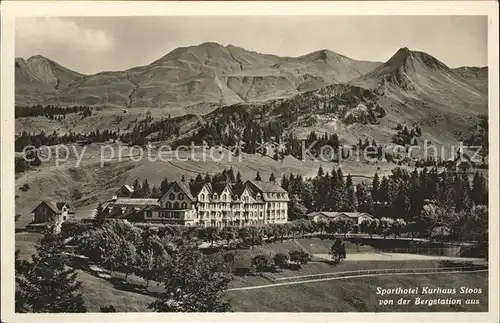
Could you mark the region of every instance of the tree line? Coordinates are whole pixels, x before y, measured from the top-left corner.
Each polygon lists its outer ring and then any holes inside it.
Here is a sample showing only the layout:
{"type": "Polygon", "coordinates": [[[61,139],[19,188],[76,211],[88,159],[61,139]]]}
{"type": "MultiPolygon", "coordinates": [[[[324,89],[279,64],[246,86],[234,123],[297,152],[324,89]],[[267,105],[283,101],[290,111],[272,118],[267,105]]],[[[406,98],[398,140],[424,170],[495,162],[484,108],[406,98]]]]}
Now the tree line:
{"type": "Polygon", "coordinates": [[[92,115],[92,111],[94,110],[94,107],[76,105],[74,106],[45,105],[38,104],[34,105],[28,106],[15,105],[15,118],[43,116],[49,119],[54,120],[61,120],[66,118],[66,114],[76,113],[80,114],[84,118],[92,115]]]}
{"type": "Polygon", "coordinates": [[[47,134],[43,131],[37,134],[31,133],[24,131],[18,136],[15,139],[15,151],[23,151],[24,148],[28,146],[33,146],[37,148],[41,146],[50,146],[62,144],[67,144],[79,141],[80,140],[88,140],[91,142],[106,142],[110,140],[114,140],[118,138],[118,133],[107,129],[103,131],[97,130],[85,134],[79,133],[81,134],[74,133],[70,131],[61,136],[55,131],[51,134],[47,134]]]}

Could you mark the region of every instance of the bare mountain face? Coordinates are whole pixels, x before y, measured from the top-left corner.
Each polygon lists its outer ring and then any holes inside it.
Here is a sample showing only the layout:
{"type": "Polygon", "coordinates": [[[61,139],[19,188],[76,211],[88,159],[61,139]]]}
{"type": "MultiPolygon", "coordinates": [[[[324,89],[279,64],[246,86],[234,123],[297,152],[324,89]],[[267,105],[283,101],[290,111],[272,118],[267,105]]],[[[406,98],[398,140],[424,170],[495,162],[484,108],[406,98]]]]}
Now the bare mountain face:
{"type": "Polygon", "coordinates": [[[16,102],[22,103],[34,101],[37,102],[42,99],[51,97],[57,94],[60,90],[65,88],[74,81],[82,79],[84,75],[65,68],[51,60],[39,55],[37,55],[25,60],[21,58],[16,58],[15,63],[15,80],[16,102]]]}
{"type": "Polygon", "coordinates": [[[286,122],[289,131],[300,137],[305,137],[311,131],[336,133],[350,143],[355,143],[361,138],[372,138],[380,142],[390,142],[399,123],[412,127],[416,124],[424,130],[424,136],[433,142],[453,143],[476,122],[477,115],[487,113],[487,68],[467,67],[452,69],[429,54],[401,48],[385,63],[356,61],[328,50],[321,50],[299,57],[283,57],[261,54],[230,45],[225,47],[215,43],[206,43],[196,46],[178,48],[148,65],[122,71],[83,75],[70,71],[51,61],[40,56],[16,60],[16,100],[18,105],[35,103],[67,105],[84,105],[105,108],[83,120],[76,116],[60,121],[47,121],[43,118],[16,118],[16,129],[33,131],[86,132],[98,129],[130,129],[148,111],[152,112],[154,122],[169,113],[172,117],[189,114],[200,115],[205,119],[215,121],[219,116],[210,112],[222,107],[234,106],[251,111],[259,111],[254,117],[262,123],[269,123],[276,119],[286,122]],[[129,113],[121,113],[126,107],[129,113]]]}
{"type": "MultiPolygon", "coordinates": [[[[185,107],[212,103],[227,105],[244,102],[253,102],[292,96],[302,92],[320,88],[330,84],[346,82],[372,70],[381,63],[356,61],[328,50],[322,50],[303,56],[295,58],[261,54],[230,45],[225,47],[215,43],[204,43],[197,46],[178,48],[149,65],[118,72],[104,72],[93,75],[84,76],[66,69],[45,58],[39,56],[30,58],[26,63],[21,59],[16,59],[16,103],[20,105],[36,103],[68,105],[87,105],[105,107],[134,108],[152,108],[185,107]]],[[[205,110],[197,111],[201,114],[210,112],[214,107],[209,105],[205,110]]],[[[179,115],[187,112],[180,110],[179,115]]]]}
{"type": "Polygon", "coordinates": [[[481,81],[477,74],[465,76],[461,69],[455,70],[450,68],[429,54],[402,48],[385,63],[373,70],[349,82],[349,84],[358,86],[368,89],[376,89],[384,93],[382,106],[388,107],[389,119],[408,124],[418,124],[426,128],[432,139],[438,141],[455,138],[475,122],[478,114],[487,113],[487,94],[475,84],[481,81]]]}

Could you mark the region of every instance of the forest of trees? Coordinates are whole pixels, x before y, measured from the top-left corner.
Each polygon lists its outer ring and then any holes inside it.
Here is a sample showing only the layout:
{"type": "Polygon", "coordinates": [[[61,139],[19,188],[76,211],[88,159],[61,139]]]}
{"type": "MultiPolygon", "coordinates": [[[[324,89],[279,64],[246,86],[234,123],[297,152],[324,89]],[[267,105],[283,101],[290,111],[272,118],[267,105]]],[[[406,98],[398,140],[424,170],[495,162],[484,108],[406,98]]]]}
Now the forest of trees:
{"type": "Polygon", "coordinates": [[[130,145],[145,146],[148,141],[163,141],[173,138],[179,137],[180,133],[180,125],[182,121],[182,118],[170,118],[170,115],[165,119],[162,117],[160,121],[153,122],[151,115],[147,115],[145,119],[138,123],[131,129],[126,129],[128,131],[120,136],[121,141],[130,145]],[[154,133],[158,133],[150,139],[146,138],[154,133]]]}
{"type": "Polygon", "coordinates": [[[411,145],[418,145],[418,144],[414,138],[422,136],[422,132],[421,128],[417,125],[414,129],[408,130],[408,126],[403,126],[399,123],[395,129],[399,131],[393,136],[393,142],[397,144],[402,146],[411,145]]]}
{"type": "Polygon", "coordinates": [[[309,179],[305,179],[299,175],[283,175],[281,182],[282,187],[287,190],[291,199],[289,206],[289,212],[291,219],[303,217],[306,212],[317,211],[358,211],[379,214],[387,217],[402,218],[406,221],[413,221],[418,219],[425,205],[430,204],[435,205],[449,212],[460,212],[469,210],[476,205],[488,205],[488,188],[485,179],[481,173],[476,172],[471,183],[466,172],[454,172],[444,171],[440,172],[435,168],[409,172],[401,168],[395,168],[389,176],[380,176],[376,173],[370,186],[363,183],[354,185],[350,173],[345,178],[341,168],[330,173],[326,172],[320,167],[316,177],[309,179]]]}
{"type": "Polygon", "coordinates": [[[472,126],[467,134],[463,136],[462,140],[466,146],[471,146],[481,147],[481,156],[487,156],[489,151],[488,130],[488,115],[480,115],[479,120],[476,125],[472,126]]]}
{"type": "Polygon", "coordinates": [[[77,113],[83,117],[81,118],[85,118],[92,115],[93,107],[83,106],[70,106],[70,107],[54,105],[48,105],[44,106],[37,104],[38,105],[26,106],[15,106],[15,118],[26,117],[30,117],[43,116],[49,119],[54,120],[61,120],[66,118],[66,114],[77,113]]]}
{"type": "Polygon", "coordinates": [[[153,141],[160,140],[165,140],[173,136],[179,136],[180,127],[177,120],[171,119],[163,119],[154,123],[149,115],[142,121],[135,125],[133,129],[120,135],[119,130],[115,131],[109,130],[100,131],[98,130],[83,134],[78,134],[71,132],[61,135],[57,134],[55,130],[52,134],[47,134],[43,131],[37,134],[34,134],[23,131],[20,135],[16,136],[15,143],[15,151],[22,151],[24,147],[31,145],[38,147],[43,145],[50,146],[60,144],[67,144],[75,142],[79,140],[88,140],[91,142],[106,142],[112,139],[114,140],[119,139],[123,142],[133,145],[145,146],[149,140],[153,141]],[[156,131],[157,136],[148,140],[145,138],[156,131]]]}
{"type": "Polygon", "coordinates": [[[52,134],[47,134],[43,131],[37,134],[33,134],[23,131],[15,140],[15,151],[22,152],[24,148],[31,145],[37,148],[41,146],[51,146],[61,144],[66,144],[73,143],[80,140],[89,140],[92,142],[106,142],[112,139],[117,139],[119,133],[105,129],[107,130],[101,131],[97,130],[86,134],[76,134],[70,131],[69,133],[59,136],[55,130],[52,134]]]}

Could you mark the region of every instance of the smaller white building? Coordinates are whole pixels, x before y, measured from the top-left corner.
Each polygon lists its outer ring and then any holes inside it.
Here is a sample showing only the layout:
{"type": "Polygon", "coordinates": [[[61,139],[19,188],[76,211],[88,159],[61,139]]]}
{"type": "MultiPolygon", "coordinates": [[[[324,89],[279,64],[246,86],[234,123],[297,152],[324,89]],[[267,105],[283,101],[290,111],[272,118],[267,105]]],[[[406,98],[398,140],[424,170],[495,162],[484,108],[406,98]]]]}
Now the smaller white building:
{"type": "Polygon", "coordinates": [[[56,202],[50,201],[43,201],[35,207],[31,213],[32,215],[32,221],[27,227],[28,230],[41,230],[45,228],[50,225],[55,225],[55,230],[59,231],[62,223],[70,219],[70,216],[75,213],[71,210],[69,205],[65,202],[60,201],[56,202]]]}
{"type": "Polygon", "coordinates": [[[313,212],[308,214],[307,217],[312,221],[316,223],[320,221],[328,221],[332,219],[341,218],[348,218],[354,220],[356,224],[360,224],[366,219],[370,220],[374,218],[370,214],[362,212],[334,212],[319,211],[313,212]]]}

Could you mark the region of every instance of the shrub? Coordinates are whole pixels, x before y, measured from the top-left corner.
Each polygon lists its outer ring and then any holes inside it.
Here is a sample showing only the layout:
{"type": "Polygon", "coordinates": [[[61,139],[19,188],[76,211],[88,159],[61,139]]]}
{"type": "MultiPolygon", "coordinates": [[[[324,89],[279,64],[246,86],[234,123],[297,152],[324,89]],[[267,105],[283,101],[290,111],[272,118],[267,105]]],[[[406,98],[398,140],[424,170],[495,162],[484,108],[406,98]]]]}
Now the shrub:
{"type": "Polygon", "coordinates": [[[100,308],[100,312],[117,312],[117,310],[113,307],[115,306],[112,305],[108,306],[101,306],[100,308]]]}
{"type": "Polygon", "coordinates": [[[283,269],[283,268],[287,268],[289,256],[286,254],[282,253],[278,253],[274,256],[273,260],[276,266],[283,269]]]}
{"type": "Polygon", "coordinates": [[[292,250],[289,252],[290,260],[291,261],[296,263],[300,263],[301,256],[301,252],[302,251],[294,249],[296,250],[292,250]]]}
{"type": "Polygon", "coordinates": [[[253,268],[252,267],[242,266],[243,267],[238,267],[234,269],[234,274],[238,276],[242,276],[249,275],[251,273],[252,273],[253,268]]]}
{"type": "Polygon", "coordinates": [[[263,254],[259,254],[261,255],[256,255],[252,260],[252,264],[256,269],[257,271],[261,273],[267,268],[269,264],[269,257],[263,254]]]}
{"type": "Polygon", "coordinates": [[[78,189],[74,189],[72,193],[72,197],[74,200],[78,200],[82,198],[83,195],[82,194],[78,189]]]}

